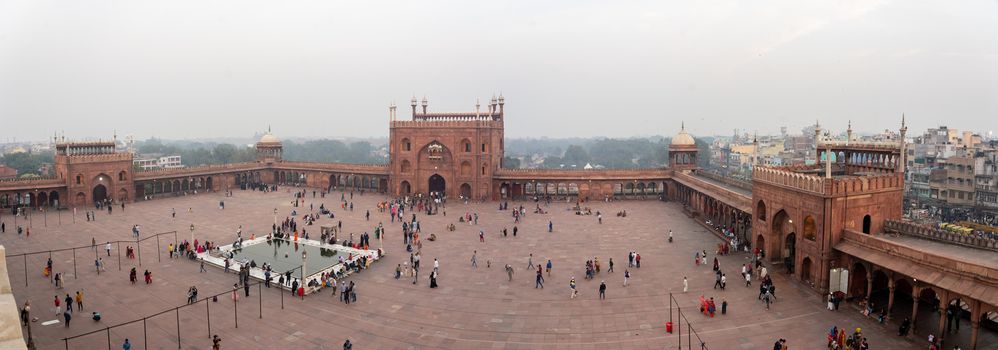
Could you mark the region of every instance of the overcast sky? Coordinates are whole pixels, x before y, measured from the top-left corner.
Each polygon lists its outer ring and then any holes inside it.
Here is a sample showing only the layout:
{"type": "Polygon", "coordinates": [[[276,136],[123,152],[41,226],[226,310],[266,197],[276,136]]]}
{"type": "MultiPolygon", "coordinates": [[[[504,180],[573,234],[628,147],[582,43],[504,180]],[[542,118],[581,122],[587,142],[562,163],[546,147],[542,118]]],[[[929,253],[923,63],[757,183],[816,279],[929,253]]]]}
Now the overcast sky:
{"type": "Polygon", "coordinates": [[[477,96],[484,102],[501,90],[507,101],[506,137],[627,136],[676,133],[682,120],[693,135],[730,134],[736,129],[776,134],[783,125],[795,132],[816,119],[833,128],[844,129],[849,118],[861,133],[896,129],[904,112],[914,132],[939,124],[985,132],[998,128],[998,1],[487,1],[180,1],[76,1],[0,0],[0,139],[42,139],[61,129],[71,138],[110,137],[113,130],[138,137],[189,138],[251,135],[272,125],[278,137],[387,136],[387,104],[397,102],[400,117],[409,117],[409,97],[427,95],[431,111],[472,111],[477,96]]]}

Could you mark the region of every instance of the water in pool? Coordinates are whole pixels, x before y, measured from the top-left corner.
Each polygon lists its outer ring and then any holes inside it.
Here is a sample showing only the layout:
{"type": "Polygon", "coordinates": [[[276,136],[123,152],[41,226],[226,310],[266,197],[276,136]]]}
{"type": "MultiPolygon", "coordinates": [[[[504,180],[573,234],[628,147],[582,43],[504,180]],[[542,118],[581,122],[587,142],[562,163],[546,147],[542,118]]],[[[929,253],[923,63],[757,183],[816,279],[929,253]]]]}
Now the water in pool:
{"type": "MultiPolygon", "coordinates": [[[[255,261],[258,267],[264,263],[272,264],[274,273],[278,274],[302,266],[302,251],[307,252],[306,277],[339,263],[338,254],[344,254],[336,250],[323,248],[281,240],[274,239],[269,241],[233,250],[235,261],[255,261]]],[[[297,272],[293,275],[298,276],[297,272]]]]}

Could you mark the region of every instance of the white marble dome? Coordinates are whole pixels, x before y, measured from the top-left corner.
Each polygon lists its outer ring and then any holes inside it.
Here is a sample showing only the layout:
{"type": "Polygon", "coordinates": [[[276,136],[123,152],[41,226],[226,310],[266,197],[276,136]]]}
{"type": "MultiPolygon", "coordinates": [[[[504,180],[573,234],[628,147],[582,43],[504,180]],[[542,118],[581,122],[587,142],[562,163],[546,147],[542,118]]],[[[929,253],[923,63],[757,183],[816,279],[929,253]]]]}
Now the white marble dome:
{"type": "Polygon", "coordinates": [[[269,133],[266,133],[268,134],[263,135],[259,141],[258,143],[263,144],[280,144],[281,142],[278,138],[269,133]]]}
{"type": "Polygon", "coordinates": [[[693,137],[688,134],[683,128],[677,135],[673,137],[671,141],[671,145],[695,145],[695,141],[693,137]]]}

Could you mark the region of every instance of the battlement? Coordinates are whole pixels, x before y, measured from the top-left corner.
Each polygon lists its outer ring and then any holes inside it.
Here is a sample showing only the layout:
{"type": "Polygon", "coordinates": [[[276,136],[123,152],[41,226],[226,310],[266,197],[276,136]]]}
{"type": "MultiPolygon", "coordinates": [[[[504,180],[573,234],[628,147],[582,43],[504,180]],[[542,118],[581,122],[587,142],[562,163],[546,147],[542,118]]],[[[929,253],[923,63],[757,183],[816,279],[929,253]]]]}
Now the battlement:
{"type": "Polygon", "coordinates": [[[890,151],[900,152],[901,147],[900,142],[892,141],[857,141],[835,140],[821,140],[818,144],[819,149],[831,148],[834,149],[842,149],[846,148],[858,150],[881,151],[879,152],[890,151]]]}
{"type": "Polygon", "coordinates": [[[204,165],[181,168],[147,170],[135,172],[135,180],[146,180],[158,178],[173,177],[177,177],[189,175],[199,175],[209,173],[217,173],[258,169],[266,169],[263,165],[253,162],[245,162],[241,163],[235,163],[216,165],[204,165]]]}
{"type": "Polygon", "coordinates": [[[757,167],[753,170],[752,177],[753,182],[765,183],[785,187],[790,187],[802,191],[822,195],[826,195],[825,184],[828,179],[812,175],[804,174],[797,171],[802,170],[810,170],[815,167],[810,166],[796,166],[792,167],[775,168],[763,167],[757,167]]]}
{"type": "Polygon", "coordinates": [[[96,153],[92,154],[80,153],[62,154],[59,158],[65,159],[65,163],[70,164],[90,163],[116,161],[127,161],[131,162],[133,158],[133,154],[129,153],[96,153]]]}
{"type": "Polygon", "coordinates": [[[904,186],[903,177],[899,174],[891,173],[874,175],[838,177],[831,179],[827,194],[832,196],[856,194],[864,192],[875,192],[887,190],[903,190],[904,186]]]}
{"type": "Polygon", "coordinates": [[[406,121],[402,120],[390,121],[390,127],[395,128],[497,128],[502,127],[502,123],[498,120],[484,119],[470,119],[447,118],[443,119],[413,120],[406,121]]]}
{"type": "Polygon", "coordinates": [[[331,171],[329,172],[349,173],[373,175],[388,175],[390,169],[387,164],[366,164],[344,163],[330,163],[308,162],[286,162],[276,163],[271,166],[275,169],[298,170],[331,171]]]}
{"type": "Polygon", "coordinates": [[[665,179],[671,177],[672,173],[668,168],[640,168],[638,169],[500,169],[494,174],[497,179],[520,180],[543,179],[556,179],[577,180],[581,181],[590,180],[615,179],[634,180],[650,180],[665,179]]]}

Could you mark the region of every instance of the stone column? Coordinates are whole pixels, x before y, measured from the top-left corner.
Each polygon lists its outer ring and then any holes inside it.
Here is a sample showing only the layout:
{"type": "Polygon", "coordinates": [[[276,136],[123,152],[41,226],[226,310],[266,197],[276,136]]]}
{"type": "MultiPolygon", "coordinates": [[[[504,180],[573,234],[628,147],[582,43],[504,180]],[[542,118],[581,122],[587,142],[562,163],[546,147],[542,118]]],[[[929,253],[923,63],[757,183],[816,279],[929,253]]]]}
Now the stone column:
{"type": "Polygon", "coordinates": [[[916,285],[913,288],[913,303],[912,310],[911,323],[912,327],[911,328],[913,334],[917,329],[917,318],[919,302],[921,292],[922,288],[916,285]]]}
{"type": "Polygon", "coordinates": [[[947,321],[946,317],[948,294],[947,292],[944,292],[942,296],[940,296],[939,303],[939,320],[937,336],[940,338],[940,344],[944,341],[946,333],[945,331],[946,321],[947,321]]]}
{"type": "Polygon", "coordinates": [[[891,276],[887,276],[889,277],[888,286],[889,291],[888,310],[889,314],[893,309],[893,305],[895,297],[895,288],[896,290],[895,282],[891,276]]]}
{"type": "MultiPolygon", "coordinates": [[[[873,280],[873,275],[871,271],[871,269],[866,269],[867,271],[867,280],[866,299],[868,300],[870,299],[872,294],[873,280]]],[[[891,297],[893,297],[893,288],[891,288],[891,297]]]]}
{"type": "Polygon", "coordinates": [[[971,308],[971,322],[972,330],[970,344],[970,349],[973,350],[977,349],[977,346],[979,334],[979,325],[982,314],[981,304],[979,300],[973,299],[970,304],[971,308]]]}

